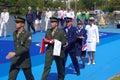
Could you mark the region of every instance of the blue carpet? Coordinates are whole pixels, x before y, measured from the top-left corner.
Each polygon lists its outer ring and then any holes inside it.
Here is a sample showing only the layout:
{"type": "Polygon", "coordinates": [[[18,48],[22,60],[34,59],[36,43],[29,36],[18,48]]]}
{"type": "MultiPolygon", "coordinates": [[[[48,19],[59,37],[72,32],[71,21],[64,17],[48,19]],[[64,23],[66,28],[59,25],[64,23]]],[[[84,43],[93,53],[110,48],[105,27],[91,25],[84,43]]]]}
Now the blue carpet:
{"type": "MultiPolygon", "coordinates": [[[[120,68],[119,70],[120,65],[119,64],[120,56],[119,52],[120,52],[119,46],[120,48],[120,35],[119,33],[103,32],[100,31],[100,45],[97,46],[96,59],[96,64],[94,65],[90,65],[85,67],[85,69],[84,70],[81,66],[81,61],[80,63],[79,61],[81,70],[81,74],[82,75],[78,76],[75,75],[73,65],[72,65],[70,57],[69,56],[67,61],[66,68],[66,75],[65,80],[107,80],[112,76],[119,72],[120,68]]],[[[41,76],[43,71],[44,65],[45,54],[39,54],[40,46],[36,46],[37,43],[41,44],[42,37],[43,39],[45,35],[44,31],[43,33],[37,32],[36,34],[32,34],[32,40],[33,40],[30,48],[30,52],[32,64],[32,68],[33,74],[35,78],[35,80],[40,80],[41,76]]],[[[6,39],[2,38],[0,38],[0,80],[7,80],[8,76],[9,69],[10,65],[10,60],[6,60],[5,57],[8,53],[9,52],[14,50],[13,43],[12,35],[8,35],[6,39]]],[[[55,62],[53,62],[51,69],[51,71],[48,77],[48,80],[57,80],[57,72],[55,62]]],[[[17,80],[25,80],[25,78],[22,71],[21,70],[18,76],[17,80]]]]}

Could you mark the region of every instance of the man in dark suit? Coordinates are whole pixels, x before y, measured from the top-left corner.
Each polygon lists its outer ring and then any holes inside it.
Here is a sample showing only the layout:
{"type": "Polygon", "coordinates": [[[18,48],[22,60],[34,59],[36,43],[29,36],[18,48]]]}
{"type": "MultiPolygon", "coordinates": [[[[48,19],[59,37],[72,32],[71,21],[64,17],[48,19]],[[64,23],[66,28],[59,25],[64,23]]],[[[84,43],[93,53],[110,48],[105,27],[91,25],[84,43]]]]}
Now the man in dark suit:
{"type": "Polygon", "coordinates": [[[85,66],[85,60],[86,52],[86,48],[85,50],[86,44],[85,44],[87,37],[87,30],[86,32],[84,25],[83,27],[83,22],[79,20],[77,24],[77,32],[76,30],[77,35],[76,46],[76,55],[78,60],[79,55],[82,61],[83,69],[85,66]]]}
{"type": "Polygon", "coordinates": [[[35,16],[35,28],[36,32],[39,24],[40,26],[40,30],[42,33],[42,23],[41,19],[42,13],[39,8],[40,7],[36,7],[35,16]]]}
{"type": "Polygon", "coordinates": [[[77,75],[79,76],[80,74],[79,66],[76,56],[76,52],[75,43],[77,38],[76,35],[76,29],[72,24],[72,18],[67,17],[66,20],[66,27],[64,29],[66,33],[66,37],[68,44],[69,45],[64,48],[65,54],[64,65],[63,63],[65,69],[65,66],[68,54],[70,55],[71,59],[75,69],[77,75]]]}
{"type": "Polygon", "coordinates": [[[33,11],[32,10],[31,6],[29,6],[28,9],[28,11],[26,15],[26,19],[28,28],[28,31],[31,31],[30,28],[34,31],[32,32],[35,33],[35,29],[33,25],[35,20],[35,15],[33,11]]]}
{"type": "Polygon", "coordinates": [[[26,79],[27,80],[34,80],[34,78],[31,71],[31,64],[29,52],[29,48],[31,43],[31,36],[30,32],[26,31],[24,28],[25,23],[25,19],[21,17],[19,17],[17,16],[15,20],[16,24],[16,28],[17,30],[13,33],[14,43],[14,51],[16,52],[9,52],[7,56],[6,55],[6,59],[8,59],[12,58],[12,60],[10,69],[9,74],[9,79],[7,80],[16,80],[18,72],[20,71],[20,69],[21,67],[25,75],[26,79]]]}
{"type": "Polygon", "coordinates": [[[66,43],[65,33],[64,30],[58,28],[58,19],[55,17],[51,17],[50,19],[51,23],[51,27],[53,28],[47,30],[45,38],[48,38],[52,41],[50,43],[48,42],[45,43],[49,45],[48,46],[46,52],[45,63],[44,68],[44,72],[43,72],[41,80],[47,80],[48,74],[49,74],[53,59],[55,60],[57,68],[58,74],[58,80],[64,80],[64,68],[62,64],[63,64],[62,61],[63,63],[63,59],[65,55],[63,50],[63,46],[64,46],[68,45],[66,43]],[[55,39],[60,41],[62,44],[60,55],[61,56],[55,56],[53,55],[54,43],[55,45],[54,41],[55,39]]]}

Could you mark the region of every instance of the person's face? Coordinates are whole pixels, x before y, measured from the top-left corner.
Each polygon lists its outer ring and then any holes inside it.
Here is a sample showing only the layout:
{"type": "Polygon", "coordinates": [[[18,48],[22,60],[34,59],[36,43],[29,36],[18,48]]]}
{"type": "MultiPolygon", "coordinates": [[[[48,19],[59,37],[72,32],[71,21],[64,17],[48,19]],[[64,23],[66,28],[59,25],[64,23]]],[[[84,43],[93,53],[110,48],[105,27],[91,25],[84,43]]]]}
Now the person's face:
{"type": "Polygon", "coordinates": [[[70,22],[69,20],[67,23],[66,21],[66,26],[71,26],[72,24],[71,20],[70,22]]]}
{"type": "Polygon", "coordinates": [[[36,10],[39,11],[39,7],[37,7],[36,10]]]}
{"type": "Polygon", "coordinates": [[[80,9],[77,11],[80,12],[80,9]]]}
{"type": "Polygon", "coordinates": [[[47,8],[47,12],[48,11],[51,9],[47,8]]]}
{"type": "Polygon", "coordinates": [[[78,28],[80,28],[84,25],[81,23],[79,25],[78,23],[78,28]]]}
{"type": "Polygon", "coordinates": [[[7,10],[8,9],[3,9],[3,12],[6,12],[7,10]]]}
{"type": "Polygon", "coordinates": [[[58,7],[58,10],[61,10],[61,7],[58,7]]]}
{"type": "Polygon", "coordinates": [[[29,10],[33,9],[29,6],[28,9],[29,10]]]}
{"type": "Polygon", "coordinates": [[[52,29],[56,28],[57,26],[57,22],[51,22],[51,25],[52,29]]]}
{"type": "Polygon", "coordinates": [[[94,23],[94,20],[90,20],[89,23],[92,24],[94,23]]]}
{"type": "Polygon", "coordinates": [[[72,9],[68,8],[67,11],[70,12],[71,10],[72,9]]]}
{"type": "Polygon", "coordinates": [[[20,22],[17,22],[16,20],[16,29],[20,29],[20,28],[24,27],[24,23],[20,22]]]}

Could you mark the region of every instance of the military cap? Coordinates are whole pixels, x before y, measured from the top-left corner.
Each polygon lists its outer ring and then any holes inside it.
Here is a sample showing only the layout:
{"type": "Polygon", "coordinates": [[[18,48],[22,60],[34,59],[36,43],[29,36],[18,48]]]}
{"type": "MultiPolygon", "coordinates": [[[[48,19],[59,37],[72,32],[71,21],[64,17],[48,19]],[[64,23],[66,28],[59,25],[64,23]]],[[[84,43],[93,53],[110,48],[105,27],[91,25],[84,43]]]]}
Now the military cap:
{"type": "Polygon", "coordinates": [[[15,22],[21,22],[25,23],[25,19],[19,16],[15,16],[15,22]]]}
{"type": "Polygon", "coordinates": [[[66,22],[71,22],[72,20],[72,18],[68,17],[66,17],[66,22]]]}
{"type": "Polygon", "coordinates": [[[94,21],[94,17],[90,17],[89,19],[90,21],[94,21]]]}
{"type": "Polygon", "coordinates": [[[80,20],[76,23],[78,24],[82,24],[84,23],[80,20]]]}
{"type": "Polygon", "coordinates": [[[54,17],[50,17],[50,21],[53,22],[57,22],[58,20],[58,18],[54,17]]]}

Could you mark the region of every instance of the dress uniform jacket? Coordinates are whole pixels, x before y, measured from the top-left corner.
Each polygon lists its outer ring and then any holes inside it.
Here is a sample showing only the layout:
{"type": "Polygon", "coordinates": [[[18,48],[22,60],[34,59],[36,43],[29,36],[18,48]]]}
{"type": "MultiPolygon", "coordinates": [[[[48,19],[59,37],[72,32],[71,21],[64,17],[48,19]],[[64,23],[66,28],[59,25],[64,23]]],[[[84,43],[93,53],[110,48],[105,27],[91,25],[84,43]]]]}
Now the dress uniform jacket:
{"type": "MultiPolygon", "coordinates": [[[[52,44],[48,43],[48,46],[46,51],[45,64],[44,71],[42,77],[42,79],[40,80],[47,80],[48,74],[49,74],[53,59],[55,60],[57,68],[58,74],[58,80],[64,80],[64,69],[62,63],[63,65],[63,57],[65,57],[64,50],[63,52],[63,47],[62,45],[60,57],[58,56],[53,56],[53,52],[54,44],[52,44]]],[[[46,33],[46,36],[44,37],[52,39],[56,39],[62,42],[63,46],[65,44],[67,40],[66,41],[65,34],[64,30],[59,30],[61,29],[57,28],[53,36],[52,37],[52,32],[53,30],[52,29],[48,29],[46,33]]]]}
{"type": "MultiPolygon", "coordinates": [[[[45,37],[48,38],[52,39],[56,39],[62,42],[62,44],[65,44],[67,41],[65,35],[66,37],[64,30],[62,30],[58,28],[57,29],[54,34],[54,36],[52,36],[51,32],[52,34],[52,29],[47,30],[46,35],[45,37]]],[[[46,49],[47,52],[45,53],[49,53],[50,50],[53,54],[53,49],[54,45],[52,44],[48,44],[47,51],[46,49]]],[[[65,55],[64,56],[63,46],[61,49],[61,53],[60,57],[64,57],[65,55]]]]}
{"type": "Polygon", "coordinates": [[[75,52],[75,43],[77,38],[76,35],[77,37],[76,32],[76,28],[72,26],[73,27],[68,28],[70,27],[65,27],[64,29],[66,33],[66,38],[68,42],[68,46],[64,48],[66,49],[64,50],[68,50],[70,52],[75,52]]]}
{"type": "Polygon", "coordinates": [[[87,51],[96,51],[96,43],[98,42],[99,44],[99,34],[98,27],[96,25],[92,24],[93,25],[88,25],[86,26],[87,34],[87,51]]]}
{"type": "MultiPolygon", "coordinates": [[[[87,37],[87,32],[84,27],[84,25],[82,28],[78,28],[77,26],[77,32],[76,30],[77,37],[79,36],[83,36],[86,41],[87,37]]],[[[77,52],[76,50],[77,56],[80,52],[81,50],[82,52],[82,44],[83,46],[82,42],[83,44],[83,39],[77,38],[76,42],[76,48],[77,52]]]]}
{"type": "Polygon", "coordinates": [[[24,29],[19,35],[19,37],[17,37],[18,31],[17,30],[13,33],[14,41],[14,47],[15,45],[14,49],[16,54],[15,57],[13,57],[12,61],[11,66],[14,66],[18,68],[27,68],[31,67],[30,58],[29,52],[29,48],[31,43],[31,34],[29,32],[24,29]]]}
{"type": "Polygon", "coordinates": [[[76,49],[75,45],[77,37],[76,32],[76,28],[72,26],[73,27],[67,27],[65,28],[67,43],[68,41],[68,47],[67,45],[64,49],[65,53],[65,57],[63,65],[65,69],[65,67],[68,54],[70,55],[72,62],[74,66],[75,70],[79,76],[80,73],[79,66],[76,56],[76,49]]]}

